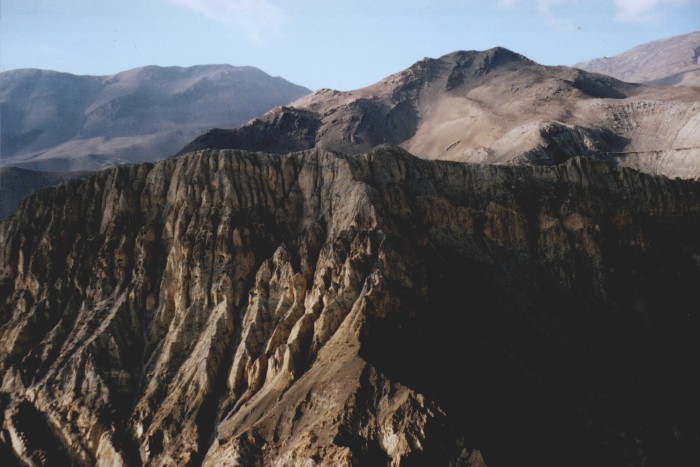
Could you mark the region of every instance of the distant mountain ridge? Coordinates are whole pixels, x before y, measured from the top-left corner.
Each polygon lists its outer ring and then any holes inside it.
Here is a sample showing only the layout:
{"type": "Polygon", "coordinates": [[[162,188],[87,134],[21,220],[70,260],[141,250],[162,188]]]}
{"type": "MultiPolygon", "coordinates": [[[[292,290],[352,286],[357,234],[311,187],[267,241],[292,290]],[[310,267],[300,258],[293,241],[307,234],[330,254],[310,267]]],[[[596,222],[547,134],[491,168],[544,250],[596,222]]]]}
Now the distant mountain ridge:
{"type": "Polygon", "coordinates": [[[605,74],[624,81],[640,83],[646,83],[664,86],[687,85],[700,86],[700,31],[650,42],[637,46],[616,56],[599,58],[579,63],[573,66],[586,71],[605,74]]]}
{"type": "Polygon", "coordinates": [[[236,129],[230,130],[214,129],[198,137],[181,150],[180,154],[203,149],[237,149],[278,153],[320,148],[352,153],[367,151],[381,144],[398,145],[421,158],[470,162],[551,165],[576,156],[591,156],[608,162],[670,177],[695,178],[700,176],[700,122],[698,108],[700,89],[662,89],[620,81],[611,77],[562,66],[542,66],[515,52],[498,47],[484,51],[458,51],[436,59],[428,58],[371,86],[348,92],[323,89],[284,106],[280,106],[236,129]]]}
{"type": "Polygon", "coordinates": [[[148,66],[129,70],[109,76],[81,76],[45,70],[23,69],[0,73],[0,114],[3,124],[0,132],[3,164],[48,171],[93,170],[120,163],[158,160],[171,155],[202,131],[214,126],[235,127],[275,106],[289,102],[311,91],[278,77],[273,77],[254,67],[223,65],[202,65],[187,68],[148,66]]]}

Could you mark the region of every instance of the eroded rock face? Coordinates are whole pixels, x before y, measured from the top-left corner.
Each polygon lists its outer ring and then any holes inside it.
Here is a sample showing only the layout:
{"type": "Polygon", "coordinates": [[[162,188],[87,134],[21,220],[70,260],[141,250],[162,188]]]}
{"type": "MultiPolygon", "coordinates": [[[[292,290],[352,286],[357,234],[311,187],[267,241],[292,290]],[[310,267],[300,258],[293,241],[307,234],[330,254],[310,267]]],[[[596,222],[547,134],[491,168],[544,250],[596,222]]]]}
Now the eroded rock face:
{"type": "Polygon", "coordinates": [[[487,166],[419,160],[400,150],[385,147],[354,157],[318,150],[279,156],[231,151],[204,151],[160,163],[111,169],[33,196],[1,226],[0,363],[4,417],[0,453],[38,465],[70,460],[76,464],[333,465],[509,465],[537,460],[542,465],[602,465],[697,461],[697,350],[700,244],[700,188],[695,182],[673,181],[578,158],[553,168],[487,166]]]}

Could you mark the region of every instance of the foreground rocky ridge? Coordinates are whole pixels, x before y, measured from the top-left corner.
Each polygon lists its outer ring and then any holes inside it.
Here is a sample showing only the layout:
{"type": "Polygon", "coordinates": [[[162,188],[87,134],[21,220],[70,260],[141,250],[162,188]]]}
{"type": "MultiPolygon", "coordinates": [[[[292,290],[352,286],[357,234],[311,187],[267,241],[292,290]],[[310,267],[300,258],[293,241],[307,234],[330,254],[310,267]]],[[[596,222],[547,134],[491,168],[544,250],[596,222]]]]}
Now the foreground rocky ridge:
{"type": "Polygon", "coordinates": [[[0,72],[0,144],[2,157],[0,171],[0,220],[12,213],[23,198],[40,188],[53,185],[86,172],[122,164],[161,160],[174,154],[186,143],[209,128],[219,126],[238,126],[278,105],[287,103],[311,91],[252,67],[236,67],[228,65],[205,65],[184,68],[150,66],[137,68],[107,76],[81,76],[45,70],[25,69],[0,72]]]}
{"type": "Polygon", "coordinates": [[[0,221],[13,213],[22,200],[32,193],[42,188],[57,185],[71,179],[86,176],[89,172],[41,172],[11,167],[4,166],[0,168],[0,221]]]}
{"type": "Polygon", "coordinates": [[[383,147],[355,157],[317,150],[279,156],[232,151],[203,151],[158,163],[112,169],[30,196],[14,216],[0,225],[0,372],[3,376],[0,403],[5,418],[0,436],[0,458],[33,464],[272,465],[308,464],[359,465],[508,465],[691,465],[700,461],[697,394],[700,261],[700,185],[651,176],[579,158],[552,168],[478,165],[422,161],[396,148],[383,147]]]}
{"type": "Polygon", "coordinates": [[[622,82],[613,78],[568,67],[543,66],[503,47],[484,51],[459,51],[435,59],[427,58],[402,71],[366,88],[345,92],[323,89],[284,106],[278,107],[238,128],[231,130],[212,129],[194,140],[181,151],[228,148],[278,153],[318,148],[354,153],[365,152],[381,144],[399,145],[420,158],[499,164],[553,165],[572,157],[593,157],[613,165],[635,168],[648,173],[694,179],[700,177],[700,88],[660,88],[622,82]]]}

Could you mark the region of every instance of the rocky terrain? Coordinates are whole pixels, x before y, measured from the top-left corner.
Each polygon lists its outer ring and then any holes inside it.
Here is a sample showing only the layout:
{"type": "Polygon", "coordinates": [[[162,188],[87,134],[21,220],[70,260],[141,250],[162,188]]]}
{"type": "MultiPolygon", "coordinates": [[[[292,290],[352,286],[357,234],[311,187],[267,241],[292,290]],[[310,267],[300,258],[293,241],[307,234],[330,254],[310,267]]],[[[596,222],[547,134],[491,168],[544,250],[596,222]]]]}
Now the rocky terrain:
{"type": "Polygon", "coordinates": [[[366,151],[380,144],[398,145],[421,158],[472,162],[549,165],[577,156],[595,157],[610,164],[635,168],[653,174],[694,179],[700,177],[700,88],[660,88],[625,83],[606,76],[588,73],[574,68],[542,66],[501,47],[483,52],[456,52],[437,59],[426,59],[369,87],[349,92],[321,90],[300,99],[287,106],[281,106],[235,130],[211,130],[187,145],[180,153],[209,148],[217,149],[230,148],[279,153],[315,148],[322,148],[351,153],[366,151]]]}
{"type": "Polygon", "coordinates": [[[700,86],[700,31],[672,37],[637,46],[617,56],[599,58],[576,64],[575,67],[591,72],[605,74],[624,81],[664,86],[700,86]]]}
{"type": "Polygon", "coordinates": [[[272,77],[253,67],[237,67],[226,65],[207,65],[187,68],[147,66],[108,76],[79,76],[51,71],[31,69],[0,72],[0,220],[13,212],[21,200],[36,189],[55,184],[83,173],[119,164],[158,160],[174,155],[186,143],[211,127],[236,127],[278,105],[287,103],[311,91],[280,78],[272,77]]]}
{"type": "MultiPolygon", "coordinates": [[[[0,438],[0,462],[39,465],[391,465],[690,466],[700,464],[700,415],[698,369],[700,278],[700,184],[616,168],[591,158],[572,158],[554,167],[504,166],[421,160],[398,148],[383,146],[351,156],[316,148],[283,156],[227,150],[205,150],[157,163],[113,168],[30,196],[15,215],[0,224],[0,411],[4,416],[0,438]]],[[[607,93],[636,88],[611,81],[607,93]]],[[[280,110],[282,118],[304,118],[302,111],[280,110]]]]}
{"type": "Polygon", "coordinates": [[[8,167],[0,167],[0,220],[5,218],[15,211],[20,202],[30,194],[42,188],[57,185],[65,181],[86,175],[90,172],[44,172],[28,170],[10,166],[8,167]]]}
{"type": "Polygon", "coordinates": [[[308,93],[308,89],[268,75],[257,68],[225,65],[206,65],[186,68],[147,66],[108,76],[81,76],[45,70],[29,69],[14,70],[0,73],[0,136],[2,164],[50,172],[96,170],[116,164],[158,160],[173,155],[195,136],[212,127],[236,127],[278,105],[287,103],[308,93]]]}

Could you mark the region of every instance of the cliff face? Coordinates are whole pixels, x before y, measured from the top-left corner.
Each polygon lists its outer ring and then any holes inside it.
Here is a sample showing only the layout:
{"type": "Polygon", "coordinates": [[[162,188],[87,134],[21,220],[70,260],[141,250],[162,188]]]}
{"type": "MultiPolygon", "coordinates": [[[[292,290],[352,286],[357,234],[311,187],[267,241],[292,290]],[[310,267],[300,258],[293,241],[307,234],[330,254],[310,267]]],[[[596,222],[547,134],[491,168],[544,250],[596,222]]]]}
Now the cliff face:
{"type": "Polygon", "coordinates": [[[160,163],[111,169],[31,196],[0,228],[0,341],[1,407],[4,411],[0,456],[40,465],[71,461],[78,464],[307,465],[474,465],[584,465],[689,465],[698,461],[697,305],[700,295],[700,185],[656,177],[579,158],[552,168],[487,166],[419,160],[398,149],[383,147],[354,157],[318,150],[279,156],[231,151],[203,151],[160,163]]]}
{"type": "Polygon", "coordinates": [[[32,193],[42,188],[57,185],[73,178],[78,178],[87,175],[87,172],[41,172],[5,166],[0,168],[0,220],[4,219],[13,213],[22,200],[32,193]]]}

